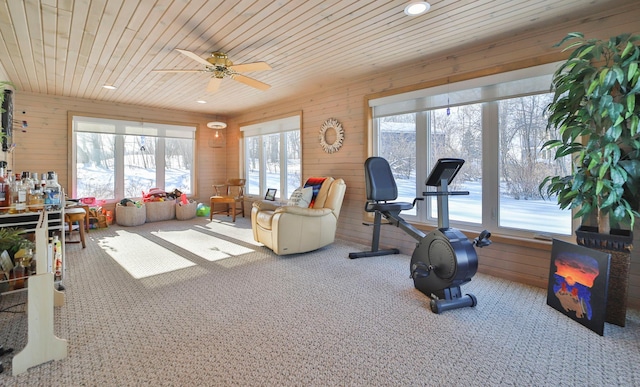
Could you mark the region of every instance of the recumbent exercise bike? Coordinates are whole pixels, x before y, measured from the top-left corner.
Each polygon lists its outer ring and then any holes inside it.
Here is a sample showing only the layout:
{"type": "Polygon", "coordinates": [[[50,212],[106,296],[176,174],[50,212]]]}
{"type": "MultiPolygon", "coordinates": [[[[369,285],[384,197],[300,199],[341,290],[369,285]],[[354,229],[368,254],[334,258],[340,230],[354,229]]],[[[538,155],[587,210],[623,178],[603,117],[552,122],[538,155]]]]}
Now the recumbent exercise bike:
{"type": "Polygon", "coordinates": [[[390,166],[383,157],[370,157],[365,162],[365,177],[367,200],[364,211],[374,213],[373,232],[371,251],[349,253],[351,259],[392,254],[398,254],[399,250],[394,248],[379,250],[380,231],[383,216],[391,225],[398,226],[418,241],[410,262],[410,276],[414,281],[415,288],[431,298],[430,307],[434,313],[467,306],[474,307],[478,300],[471,294],[461,295],[460,285],[470,281],[477,271],[478,261],[474,246],[481,248],[491,244],[489,231],[484,230],[471,243],[462,232],[449,226],[448,195],[468,195],[469,191],[448,191],[448,186],[464,163],[464,159],[444,158],[438,160],[426,181],[427,186],[440,187],[437,191],[423,192],[423,196],[437,196],[438,218],[438,229],[426,234],[407,222],[399,215],[401,211],[413,209],[417,201],[425,198],[415,198],[413,202],[396,202],[398,191],[390,166]]]}

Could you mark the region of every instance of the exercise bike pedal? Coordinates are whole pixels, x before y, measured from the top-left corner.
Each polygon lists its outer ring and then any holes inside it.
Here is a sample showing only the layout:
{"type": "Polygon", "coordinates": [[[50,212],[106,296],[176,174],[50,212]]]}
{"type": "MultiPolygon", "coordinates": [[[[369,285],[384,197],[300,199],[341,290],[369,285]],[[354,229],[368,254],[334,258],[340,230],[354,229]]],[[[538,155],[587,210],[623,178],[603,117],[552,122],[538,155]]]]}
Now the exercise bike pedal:
{"type": "Polygon", "coordinates": [[[475,246],[480,248],[485,247],[491,245],[492,242],[489,238],[491,237],[491,233],[487,230],[483,230],[479,235],[479,236],[474,239],[473,243],[475,246]]]}

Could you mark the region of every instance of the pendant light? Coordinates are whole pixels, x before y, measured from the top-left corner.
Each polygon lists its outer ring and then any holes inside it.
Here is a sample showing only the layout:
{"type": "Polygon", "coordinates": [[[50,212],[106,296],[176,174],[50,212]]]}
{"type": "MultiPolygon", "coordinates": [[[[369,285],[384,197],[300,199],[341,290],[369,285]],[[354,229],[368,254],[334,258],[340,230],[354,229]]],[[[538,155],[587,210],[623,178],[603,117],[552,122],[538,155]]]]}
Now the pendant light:
{"type": "Polygon", "coordinates": [[[212,130],[211,136],[208,143],[210,148],[221,148],[225,146],[226,142],[223,130],[228,126],[225,122],[217,121],[207,122],[207,128],[213,129],[212,130]]]}

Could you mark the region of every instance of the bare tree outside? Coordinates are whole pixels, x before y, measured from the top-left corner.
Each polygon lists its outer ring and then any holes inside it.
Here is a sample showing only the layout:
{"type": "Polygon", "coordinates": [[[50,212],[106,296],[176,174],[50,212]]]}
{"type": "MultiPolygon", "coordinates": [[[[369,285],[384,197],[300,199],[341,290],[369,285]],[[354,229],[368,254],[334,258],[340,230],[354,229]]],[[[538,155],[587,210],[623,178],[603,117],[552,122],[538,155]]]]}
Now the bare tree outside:
{"type": "Polygon", "coordinates": [[[502,194],[508,195],[516,199],[528,200],[541,198],[538,188],[539,183],[547,176],[563,170],[569,171],[570,165],[556,163],[540,150],[550,133],[546,130],[547,120],[544,111],[552,99],[553,94],[542,94],[502,100],[498,102],[499,106],[500,138],[500,163],[501,181],[504,188],[502,194]]]}
{"type": "MultiPolygon", "coordinates": [[[[547,130],[545,110],[552,98],[552,94],[538,94],[493,101],[440,108],[422,112],[377,118],[379,151],[378,155],[388,160],[400,190],[399,200],[411,201],[416,192],[421,192],[424,177],[416,176],[416,171],[425,169],[416,167],[416,151],[424,151],[428,153],[427,171],[439,158],[460,158],[465,160],[465,164],[451,185],[450,190],[471,192],[469,196],[454,196],[449,199],[451,220],[482,224],[484,183],[483,179],[483,147],[484,125],[494,125],[488,129],[498,135],[498,178],[499,206],[496,218],[500,226],[523,229],[545,231],[549,229],[559,233],[570,233],[570,215],[561,211],[553,201],[543,200],[538,191],[538,187],[544,176],[569,173],[571,166],[565,159],[563,164],[553,160],[553,155],[541,151],[542,145],[551,137],[558,136],[547,130]],[[417,123],[418,114],[426,114],[427,144],[417,144],[417,132],[421,129],[417,123]],[[528,202],[526,207],[518,204],[528,202]]],[[[431,196],[429,217],[436,218],[436,199],[431,196]]],[[[406,215],[416,215],[416,210],[409,210],[406,215]]]]}
{"type": "Polygon", "coordinates": [[[416,113],[407,114],[385,117],[381,118],[379,122],[380,129],[379,154],[386,158],[394,174],[397,178],[410,179],[415,179],[416,147],[416,113]]]}
{"type": "Polygon", "coordinates": [[[287,159],[287,191],[277,195],[279,197],[289,197],[294,190],[302,185],[301,166],[301,150],[300,131],[291,131],[286,133],[287,159]]]}
{"type": "Polygon", "coordinates": [[[429,115],[431,122],[431,142],[430,165],[434,165],[439,158],[460,158],[466,160],[463,168],[452,184],[452,190],[460,190],[466,181],[479,181],[482,177],[482,106],[478,104],[465,105],[432,110],[429,115]]]}
{"type": "Polygon", "coordinates": [[[156,176],[164,174],[165,187],[158,187],[168,191],[178,189],[184,193],[191,194],[193,160],[194,156],[194,138],[176,138],[164,137],[162,142],[159,137],[150,136],[114,134],[117,125],[121,125],[120,130],[125,127],[135,132],[135,128],[118,122],[112,125],[81,121],[82,131],[75,132],[76,170],[76,197],[94,197],[98,199],[121,199],[116,197],[116,185],[125,192],[118,194],[128,198],[138,198],[153,188],[158,188],[156,176]],[[117,167],[124,169],[124,182],[115,182],[117,167]],[[160,160],[155,159],[159,153],[158,145],[164,147],[164,158],[160,160]],[[117,143],[124,148],[116,152],[117,143]],[[122,155],[120,160],[116,160],[116,154],[122,155]]]}
{"type": "Polygon", "coordinates": [[[261,166],[260,165],[260,136],[254,136],[245,138],[245,153],[247,181],[247,194],[258,195],[260,194],[260,178],[259,180],[261,166]]]}
{"type": "Polygon", "coordinates": [[[276,197],[285,198],[302,184],[301,167],[301,143],[299,130],[290,130],[290,131],[261,135],[249,136],[245,138],[245,168],[247,179],[247,194],[258,195],[263,195],[268,187],[277,189],[276,197]],[[286,181],[282,181],[282,173],[286,174],[286,181]],[[267,185],[261,188],[261,184],[267,185]]]}

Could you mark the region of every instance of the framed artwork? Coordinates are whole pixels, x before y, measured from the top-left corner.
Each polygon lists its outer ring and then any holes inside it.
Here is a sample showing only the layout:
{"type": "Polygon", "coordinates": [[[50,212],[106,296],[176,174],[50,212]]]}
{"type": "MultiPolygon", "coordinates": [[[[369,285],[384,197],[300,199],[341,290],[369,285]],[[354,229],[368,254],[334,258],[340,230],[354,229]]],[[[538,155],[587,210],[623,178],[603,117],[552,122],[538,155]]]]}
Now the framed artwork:
{"type": "Polygon", "coordinates": [[[278,189],[268,188],[265,196],[265,200],[274,201],[277,190],[278,189]]]}
{"type": "Polygon", "coordinates": [[[611,256],[607,253],[559,240],[553,238],[547,298],[547,304],[572,319],[599,334],[603,335],[606,310],[607,293],[611,256]]]}

